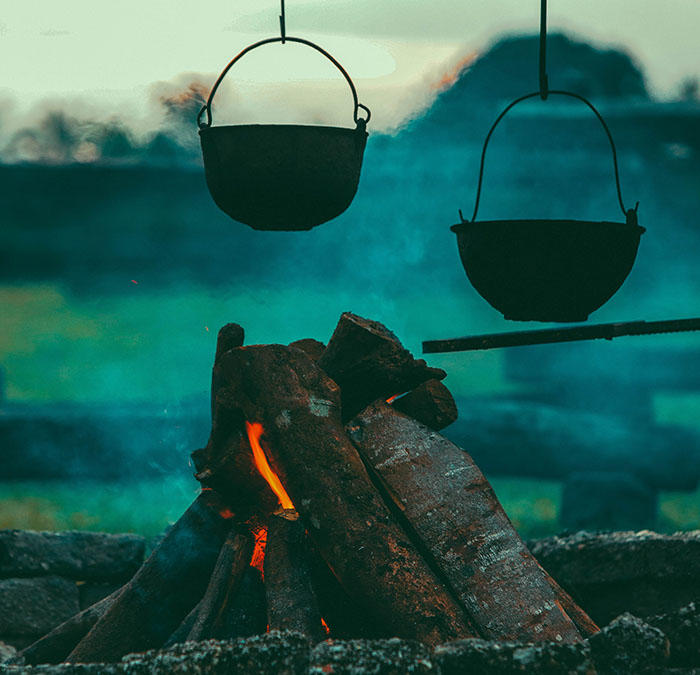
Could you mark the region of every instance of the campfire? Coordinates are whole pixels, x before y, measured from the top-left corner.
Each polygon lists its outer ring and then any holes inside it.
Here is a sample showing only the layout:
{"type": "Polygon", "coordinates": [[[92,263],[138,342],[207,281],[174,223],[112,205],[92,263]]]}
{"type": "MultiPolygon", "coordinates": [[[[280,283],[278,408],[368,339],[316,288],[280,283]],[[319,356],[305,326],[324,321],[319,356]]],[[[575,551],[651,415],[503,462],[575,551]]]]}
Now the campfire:
{"type": "Polygon", "coordinates": [[[26,664],[113,662],[130,653],[196,640],[249,636],[277,629],[299,631],[316,643],[328,637],[402,637],[433,646],[464,637],[535,642],[577,643],[598,631],[595,624],[537,563],[511,524],[490,485],[468,454],[438,433],[458,416],[452,396],[441,381],[446,373],[414,358],[382,324],[345,312],[327,345],[308,339],[285,345],[243,345],[243,328],[229,323],[219,334],[212,376],[212,430],[206,447],[191,454],[202,491],[127,585],[55,629],[20,653],[26,664]]]}

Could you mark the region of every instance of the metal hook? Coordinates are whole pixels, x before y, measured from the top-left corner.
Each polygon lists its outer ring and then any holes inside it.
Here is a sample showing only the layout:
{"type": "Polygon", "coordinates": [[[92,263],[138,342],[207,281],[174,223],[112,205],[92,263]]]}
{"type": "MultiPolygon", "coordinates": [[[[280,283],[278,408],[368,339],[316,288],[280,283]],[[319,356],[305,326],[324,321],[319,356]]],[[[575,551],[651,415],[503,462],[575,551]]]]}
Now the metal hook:
{"type": "Polygon", "coordinates": [[[541,0],[540,34],[539,55],[539,80],[540,96],[542,100],[546,100],[549,94],[548,79],[546,68],[546,49],[547,27],[547,0],[541,0]]]}
{"type": "Polygon", "coordinates": [[[282,40],[281,39],[282,44],[285,44],[286,40],[285,12],[285,0],[281,0],[281,13],[279,17],[280,25],[281,36],[282,40]]]}

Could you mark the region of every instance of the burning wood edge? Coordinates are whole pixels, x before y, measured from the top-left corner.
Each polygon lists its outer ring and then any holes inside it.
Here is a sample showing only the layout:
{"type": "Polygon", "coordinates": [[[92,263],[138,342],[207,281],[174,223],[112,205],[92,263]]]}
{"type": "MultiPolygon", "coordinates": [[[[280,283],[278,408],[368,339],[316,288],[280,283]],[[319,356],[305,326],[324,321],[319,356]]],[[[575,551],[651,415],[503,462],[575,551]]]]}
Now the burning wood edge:
{"type": "MultiPolygon", "coordinates": [[[[456,593],[483,637],[500,640],[578,642],[582,637],[563,607],[547,576],[521,540],[502,508],[488,482],[468,455],[448,440],[382,402],[377,402],[367,408],[347,425],[349,436],[372,472],[378,477],[387,498],[391,500],[415,535],[430,552],[431,557],[456,593]]],[[[583,625],[584,612],[576,612],[583,625]]]]}
{"type": "Polygon", "coordinates": [[[125,654],[162,646],[203,594],[231,524],[226,504],[213,490],[204,490],[167,533],[165,537],[131,580],[124,586],[116,599],[67,657],[67,662],[80,663],[117,661],[125,654]]]}
{"type": "MultiPolygon", "coordinates": [[[[317,548],[344,588],[395,635],[417,639],[430,645],[474,634],[463,610],[448,592],[395,521],[373,485],[357,452],[347,437],[340,416],[340,388],[303,351],[279,345],[263,345],[231,350],[222,355],[220,364],[225,380],[229,404],[226,411],[232,421],[243,419],[261,424],[265,431],[264,442],[273,469],[280,478],[308,528],[317,548]]],[[[232,475],[225,462],[234,460],[226,446],[208,445],[208,461],[225,475],[232,475]]]]}
{"type": "Polygon", "coordinates": [[[236,528],[232,528],[221,549],[204,595],[197,607],[197,612],[187,639],[191,641],[214,637],[220,632],[224,613],[237,592],[243,576],[249,565],[253,550],[253,544],[251,534],[239,532],[236,528]]]}
{"type": "Polygon", "coordinates": [[[268,529],[268,536],[264,562],[264,573],[269,630],[292,630],[307,635],[314,643],[322,640],[325,635],[322,625],[322,619],[311,583],[307,540],[302,522],[297,519],[291,520],[281,515],[270,518],[268,529]]]}

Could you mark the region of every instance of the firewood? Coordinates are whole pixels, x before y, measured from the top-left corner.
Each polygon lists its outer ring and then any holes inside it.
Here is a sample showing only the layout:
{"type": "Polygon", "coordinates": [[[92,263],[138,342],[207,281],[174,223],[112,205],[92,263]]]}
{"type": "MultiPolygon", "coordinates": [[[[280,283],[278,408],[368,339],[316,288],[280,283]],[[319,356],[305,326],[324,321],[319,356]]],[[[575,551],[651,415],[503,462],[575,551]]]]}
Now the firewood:
{"type": "Polygon", "coordinates": [[[161,646],[203,595],[220,550],[230,527],[230,513],[225,502],[213,490],[204,490],[183,515],[169,530],[164,538],[128,584],[123,589],[112,605],[69,655],[67,661],[74,663],[109,662],[117,661],[125,654],[161,646]]]}
{"type": "Polygon", "coordinates": [[[458,417],[458,411],[453,397],[448,388],[438,380],[432,379],[423,383],[404,396],[400,397],[392,403],[393,407],[398,410],[437,431],[446,427],[454,422],[458,417]]]}
{"type": "Polygon", "coordinates": [[[571,619],[582,636],[587,638],[599,632],[600,628],[576,602],[567,591],[566,591],[542,568],[546,578],[553,589],[562,608],[571,619]]]}
{"type": "Polygon", "coordinates": [[[370,403],[380,398],[384,399],[410,390],[429,379],[443,379],[447,374],[442,370],[428,367],[423,359],[416,360],[401,344],[397,337],[382,324],[345,312],[341,317],[331,338],[318,364],[341,388],[343,421],[347,421],[370,403]]]}
{"type": "Polygon", "coordinates": [[[318,603],[311,585],[311,579],[306,538],[302,521],[273,515],[269,522],[264,563],[264,572],[269,630],[292,630],[307,635],[314,642],[318,642],[325,637],[322,627],[318,603]]]}
{"type": "Polygon", "coordinates": [[[198,606],[198,611],[191,629],[186,640],[197,641],[214,637],[224,611],[235,595],[244,573],[248,567],[252,555],[253,545],[251,536],[232,528],[221,549],[204,596],[198,606]]]}
{"type": "Polygon", "coordinates": [[[234,598],[226,606],[220,620],[215,628],[214,637],[218,639],[229,639],[257,635],[266,632],[267,614],[265,590],[260,571],[253,567],[249,566],[244,573],[234,598]]]}
{"type": "Polygon", "coordinates": [[[214,414],[216,393],[219,389],[218,375],[219,377],[217,362],[221,355],[230,349],[242,346],[244,342],[245,333],[243,327],[235,323],[227,323],[218,331],[214,365],[212,371],[211,399],[212,417],[214,414]]]}
{"type": "Polygon", "coordinates": [[[406,521],[426,547],[485,638],[503,640],[577,642],[581,637],[573,622],[563,609],[545,574],[514,529],[485,477],[467,454],[448,440],[382,402],[377,402],[366,409],[348,425],[349,436],[406,521]]]}
{"type": "MultiPolygon", "coordinates": [[[[263,442],[273,468],[282,481],[323,557],[346,589],[355,596],[369,614],[374,614],[395,635],[418,639],[430,644],[473,634],[464,613],[395,522],[370,479],[358,454],[346,436],[340,417],[340,389],[303,351],[279,345],[265,345],[231,350],[222,356],[221,363],[230,402],[228,423],[232,426],[245,420],[262,424],[265,431],[263,442]]],[[[228,457],[235,463],[227,445],[220,448],[213,442],[208,455],[211,466],[202,467],[212,481],[218,472],[233,476],[226,464],[228,457]]]]}
{"type": "Polygon", "coordinates": [[[27,647],[18,654],[17,659],[28,665],[43,664],[54,664],[62,662],[112,605],[122,590],[120,587],[110,595],[75,615],[52,630],[44,636],[27,647]]]}
{"type": "Polygon", "coordinates": [[[202,601],[200,601],[187,615],[177,628],[166,641],[163,646],[163,648],[167,648],[177,644],[186,642],[189,634],[199,613],[200,606],[202,601]]]}

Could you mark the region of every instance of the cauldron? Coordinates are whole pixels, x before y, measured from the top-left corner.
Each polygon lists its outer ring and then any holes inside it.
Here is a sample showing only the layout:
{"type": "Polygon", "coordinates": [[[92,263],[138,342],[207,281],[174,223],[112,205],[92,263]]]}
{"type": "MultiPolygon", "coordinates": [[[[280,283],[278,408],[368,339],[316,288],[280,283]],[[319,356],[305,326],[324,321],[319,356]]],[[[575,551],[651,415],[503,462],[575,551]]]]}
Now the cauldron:
{"type": "Polygon", "coordinates": [[[471,222],[463,220],[450,228],[457,236],[460,257],[466,273],[473,286],[483,298],[510,320],[553,322],[580,322],[610,299],[626,279],[634,264],[641,236],[645,229],[637,224],[637,208],[626,210],[622,201],[615,146],[607,125],[592,104],[579,95],[561,91],[551,91],[547,93],[569,96],[583,101],[594,111],[606,131],[612,148],[619,203],[626,217],[625,222],[599,222],[576,220],[546,220],[542,219],[477,221],[486,150],[493,131],[508,111],[519,102],[540,95],[540,92],[521,97],[509,105],[497,119],[488,134],[483,148],[475,208],[471,222]]]}
{"type": "Polygon", "coordinates": [[[357,190],[367,136],[366,125],[370,117],[369,109],[358,102],[357,92],[348,74],[332,56],[315,44],[301,38],[282,37],[263,40],[248,47],[231,60],[219,76],[198,116],[199,131],[207,185],[216,204],[232,218],[257,230],[308,230],[338,216],[350,205],[357,190]],[[212,126],[211,105],[217,89],[230,68],[246,53],[263,44],[287,41],[308,45],[326,56],[342,73],[349,85],[353,96],[355,128],[302,125],[250,125],[212,126]],[[360,108],[368,113],[365,119],[359,116],[360,108]],[[201,116],[206,112],[206,119],[204,123],[201,116]]]}

